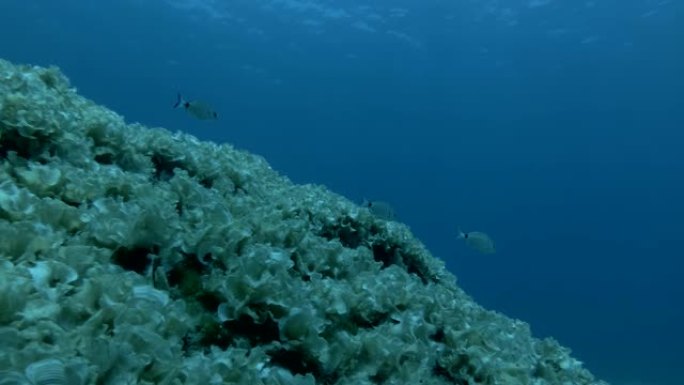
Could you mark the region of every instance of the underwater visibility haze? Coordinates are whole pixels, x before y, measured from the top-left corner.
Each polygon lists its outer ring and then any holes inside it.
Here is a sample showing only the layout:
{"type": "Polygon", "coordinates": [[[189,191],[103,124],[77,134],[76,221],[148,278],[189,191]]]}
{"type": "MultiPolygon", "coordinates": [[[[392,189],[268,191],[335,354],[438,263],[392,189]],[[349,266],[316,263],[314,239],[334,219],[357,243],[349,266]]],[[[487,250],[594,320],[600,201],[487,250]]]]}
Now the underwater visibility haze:
{"type": "Polygon", "coordinates": [[[388,205],[382,212],[403,223],[457,276],[459,285],[481,305],[530,323],[534,336],[555,338],[599,378],[617,385],[676,385],[681,383],[684,314],[682,274],[684,270],[684,2],[677,0],[403,0],[399,1],[253,0],[147,0],[92,1],[2,0],[0,6],[0,57],[11,62],[60,67],[80,94],[123,115],[127,121],[176,130],[260,154],[278,171],[297,183],[320,184],[361,204],[366,199],[388,205]],[[471,231],[487,235],[485,254],[462,239],[471,231]]]}

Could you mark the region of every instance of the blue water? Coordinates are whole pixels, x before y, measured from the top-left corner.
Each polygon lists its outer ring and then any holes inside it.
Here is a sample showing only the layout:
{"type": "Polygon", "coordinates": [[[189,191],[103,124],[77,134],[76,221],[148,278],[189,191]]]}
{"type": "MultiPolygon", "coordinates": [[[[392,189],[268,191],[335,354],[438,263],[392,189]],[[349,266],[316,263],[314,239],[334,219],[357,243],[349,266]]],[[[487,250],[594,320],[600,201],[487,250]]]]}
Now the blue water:
{"type": "Polygon", "coordinates": [[[14,61],[61,67],[82,94],[123,114],[128,121],[187,131],[201,138],[229,143],[265,156],[274,167],[298,183],[319,183],[358,201],[365,197],[392,202],[399,216],[458,277],[460,283],[479,303],[530,323],[536,336],[552,336],[569,347],[595,374],[616,384],[681,384],[684,308],[684,284],[680,283],[684,264],[684,3],[679,0],[608,0],[582,1],[540,0],[405,0],[401,1],[249,0],[221,1],[203,0],[32,0],[0,1],[0,57],[14,61]],[[211,102],[220,115],[218,122],[200,122],[171,107],[178,91],[211,102]],[[454,238],[456,226],[488,232],[497,241],[498,253],[487,257],[472,252],[454,238]]]}

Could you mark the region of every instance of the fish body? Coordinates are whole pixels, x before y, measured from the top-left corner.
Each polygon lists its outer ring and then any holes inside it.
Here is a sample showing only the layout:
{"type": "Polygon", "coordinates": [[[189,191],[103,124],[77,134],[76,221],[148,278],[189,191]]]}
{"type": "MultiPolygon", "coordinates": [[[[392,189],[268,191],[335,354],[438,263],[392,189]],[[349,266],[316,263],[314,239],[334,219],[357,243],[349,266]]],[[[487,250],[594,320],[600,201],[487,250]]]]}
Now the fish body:
{"type": "Polygon", "coordinates": [[[458,238],[463,239],[467,246],[483,254],[491,254],[496,252],[495,246],[493,241],[490,236],[485,233],[476,231],[468,232],[462,232],[459,227],[458,232],[458,238]]]}
{"type": "Polygon", "coordinates": [[[178,93],[176,102],[174,105],[174,109],[181,108],[185,109],[187,113],[199,120],[214,120],[218,119],[218,114],[207,104],[201,101],[193,100],[189,101],[183,98],[181,94],[178,93]]]}
{"type": "Polygon", "coordinates": [[[396,215],[393,208],[389,203],[381,201],[373,201],[364,199],[362,206],[368,208],[371,213],[376,217],[383,220],[392,221],[396,219],[396,215]]]}

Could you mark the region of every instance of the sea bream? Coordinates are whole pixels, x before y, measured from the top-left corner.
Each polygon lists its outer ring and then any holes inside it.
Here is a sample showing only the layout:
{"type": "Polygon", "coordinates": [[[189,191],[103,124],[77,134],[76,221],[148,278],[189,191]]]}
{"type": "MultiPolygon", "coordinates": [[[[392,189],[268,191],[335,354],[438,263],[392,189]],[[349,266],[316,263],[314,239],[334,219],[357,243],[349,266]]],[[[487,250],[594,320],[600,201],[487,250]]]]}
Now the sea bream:
{"type": "Polygon", "coordinates": [[[483,254],[491,254],[496,252],[495,246],[493,241],[490,236],[484,233],[476,231],[468,232],[464,232],[458,227],[457,234],[458,238],[464,240],[465,244],[469,247],[483,254]]]}
{"type": "Polygon", "coordinates": [[[184,99],[182,95],[178,93],[176,102],[173,109],[182,108],[188,111],[186,112],[195,118],[201,120],[215,120],[218,118],[218,114],[213,110],[213,108],[206,103],[201,101],[195,100],[188,100],[184,99]]]}
{"type": "Polygon", "coordinates": [[[392,221],[396,220],[396,215],[394,210],[392,206],[388,203],[383,201],[379,201],[363,199],[362,206],[368,208],[371,213],[376,217],[383,220],[392,221]]]}

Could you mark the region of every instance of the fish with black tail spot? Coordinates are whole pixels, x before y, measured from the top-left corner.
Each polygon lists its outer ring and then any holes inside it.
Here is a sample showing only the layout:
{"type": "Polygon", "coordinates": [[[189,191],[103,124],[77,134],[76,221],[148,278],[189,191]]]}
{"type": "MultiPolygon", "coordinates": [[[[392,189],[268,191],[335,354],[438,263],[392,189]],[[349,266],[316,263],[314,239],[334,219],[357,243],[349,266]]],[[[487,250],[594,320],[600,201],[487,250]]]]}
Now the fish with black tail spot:
{"type": "Polygon", "coordinates": [[[495,246],[493,241],[490,236],[485,233],[476,231],[468,232],[464,232],[458,227],[457,233],[458,239],[464,240],[465,244],[469,247],[483,254],[492,254],[496,252],[495,246]]]}
{"type": "Polygon", "coordinates": [[[218,115],[211,106],[206,103],[202,101],[194,100],[186,100],[179,92],[177,95],[177,100],[173,107],[175,109],[179,108],[183,108],[189,114],[195,118],[201,120],[214,120],[218,119],[218,115]]]}

